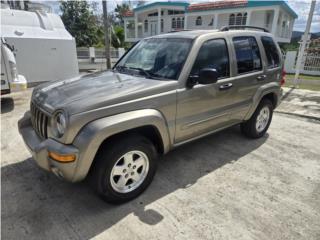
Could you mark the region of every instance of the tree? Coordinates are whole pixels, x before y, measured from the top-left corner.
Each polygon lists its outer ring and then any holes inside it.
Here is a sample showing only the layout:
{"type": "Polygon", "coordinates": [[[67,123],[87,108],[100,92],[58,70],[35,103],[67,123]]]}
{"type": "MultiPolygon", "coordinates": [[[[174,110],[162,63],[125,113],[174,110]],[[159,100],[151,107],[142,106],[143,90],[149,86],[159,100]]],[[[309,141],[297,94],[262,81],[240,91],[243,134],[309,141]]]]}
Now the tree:
{"type": "Polygon", "coordinates": [[[66,28],[73,37],[75,37],[76,43],[78,47],[90,47],[99,42],[98,35],[99,37],[99,29],[96,18],[93,13],[87,1],[60,1],[60,9],[62,13],[61,18],[66,28]]]}
{"type": "Polygon", "coordinates": [[[130,8],[129,4],[125,3],[120,4],[122,5],[117,4],[117,5],[114,11],[115,11],[116,15],[116,16],[120,21],[123,26],[124,22],[123,18],[126,12],[130,10],[130,8]]]}
{"type": "Polygon", "coordinates": [[[115,48],[125,47],[125,42],[124,29],[120,26],[116,26],[112,28],[111,41],[112,46],[115,48]]]}

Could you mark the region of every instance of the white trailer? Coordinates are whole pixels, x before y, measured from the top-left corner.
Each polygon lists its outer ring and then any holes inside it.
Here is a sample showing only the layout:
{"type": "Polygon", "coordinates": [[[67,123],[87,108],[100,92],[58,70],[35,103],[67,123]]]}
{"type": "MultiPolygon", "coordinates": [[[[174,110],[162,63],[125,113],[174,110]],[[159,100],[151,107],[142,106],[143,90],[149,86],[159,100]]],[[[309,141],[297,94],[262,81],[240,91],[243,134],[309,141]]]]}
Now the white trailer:
{"type": "Polygon", "coordinates": [[[11,46],[7,44],[3,38],[1,38],[1,95],[10,93],[12,91],[17,91],[26,89],[27,85],[27,84],[26,80],[24,76],[18,74],[17,66],[16,65],[16,61],[12,50],[13,50],[11,46]]]}
{"type": "Polygon", "coordinates": [[[32,12],[19,10],[7,9],[1,9],[1,37],[5,38],[6,42],[11,46],[13,46],[19,72],[26,77],[29,87],[40,82],[52,81],[71,78],[79,74],[75,40],[65,28],[61,19],[58,15],[45,12],[41,10],[36,10],[32,12]]]}

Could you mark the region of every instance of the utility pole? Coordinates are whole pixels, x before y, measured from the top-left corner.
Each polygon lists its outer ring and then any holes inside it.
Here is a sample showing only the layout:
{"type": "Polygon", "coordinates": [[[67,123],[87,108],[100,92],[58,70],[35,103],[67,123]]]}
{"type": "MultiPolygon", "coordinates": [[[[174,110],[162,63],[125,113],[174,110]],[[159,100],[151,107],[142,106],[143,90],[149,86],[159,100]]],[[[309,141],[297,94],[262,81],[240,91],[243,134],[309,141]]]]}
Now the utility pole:
{"type": "Polygon", "coordinates": [[[309,34],[314,11],[315,10],[316,0],[311,1],[311,5],[307,22],[306,29],[302,38],[302,43],[301,43],[298,55],[298,57],[296,65],[296,71],[294,81],[294,86],[296,87],[298,83],[299,79],[299,75],[302,67],[302,59],[303,59],[307,41],[308,39],[309,34]]]}
{"type": "Polygon", "coordinates": [[[103,14],[103,18],[105,33],[105,47],[106,63],[107,69],[111,69],[110,51],[110,47],[109,30],[109,22],[107,8],[107,2],[106,0],[102,0],[103,14]]]}

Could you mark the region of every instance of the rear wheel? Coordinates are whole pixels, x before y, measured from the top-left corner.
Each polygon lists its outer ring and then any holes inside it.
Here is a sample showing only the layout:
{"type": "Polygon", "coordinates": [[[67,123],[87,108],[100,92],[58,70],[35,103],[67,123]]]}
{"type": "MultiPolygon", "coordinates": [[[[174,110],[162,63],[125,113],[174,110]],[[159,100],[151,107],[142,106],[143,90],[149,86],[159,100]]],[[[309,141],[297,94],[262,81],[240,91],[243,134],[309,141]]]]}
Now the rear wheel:
{"type": "Polygon", "coordinates": [[[157,152],[153,144],[146,138],[142,136],[136,135],[112,142],[111,144],[100,150],[96,157],[95,164],[91,173],[93,187],[95,188],[98,193],[105,201],[113,203],[120,203],[128,201],[136,197],[146,189],[152,180],[156,170],[156,162],[157,152]]]}
{"type": "Polygon", "coordinates": [[[272,119],[273,113],[273,106],[270,100],[266,99],[263,99],[258,106],[256,110],[252,116],[249,120],[241,124],[241,129],[244,134],[248,137],[253,138],[259,138],[263,136],[266,132],[268,129],[272,119]]]}

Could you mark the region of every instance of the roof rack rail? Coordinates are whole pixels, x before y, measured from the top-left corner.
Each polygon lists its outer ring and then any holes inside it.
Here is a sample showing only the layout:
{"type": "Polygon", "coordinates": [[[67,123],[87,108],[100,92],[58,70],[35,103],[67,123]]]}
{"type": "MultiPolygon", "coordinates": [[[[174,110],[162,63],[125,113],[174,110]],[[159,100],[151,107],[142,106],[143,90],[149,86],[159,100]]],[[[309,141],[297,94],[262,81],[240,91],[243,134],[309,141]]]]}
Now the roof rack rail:
{"type": "Polygon", "coordinates": [[[267,29],[260,27],[253,26],[241,25],[234,25],[232,26],[224,26],[218,30],[221,31],[229,31],[231,29],[246,29],[244,28],[255,29],[262,30],[262,31],[270,33],[269,32],[267,29]]]}
{"type": "Polygon", "coordinates": [[[192,31],[192,29],[175,29],[177,30],[172,30],[167,33],[172,33],[186,31],[192,31]]]}

